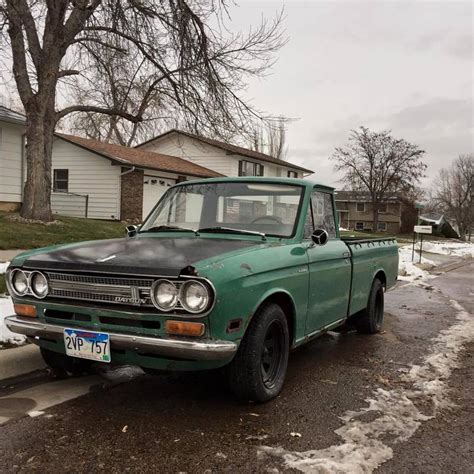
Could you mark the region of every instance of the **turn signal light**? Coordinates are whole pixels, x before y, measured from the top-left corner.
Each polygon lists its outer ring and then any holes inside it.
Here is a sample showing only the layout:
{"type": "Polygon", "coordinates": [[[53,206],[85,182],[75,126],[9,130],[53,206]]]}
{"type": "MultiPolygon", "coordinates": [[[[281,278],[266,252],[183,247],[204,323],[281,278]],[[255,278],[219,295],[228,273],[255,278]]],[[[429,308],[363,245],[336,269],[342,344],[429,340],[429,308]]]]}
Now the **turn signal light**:
{"type": "Polygon", "coordinates": [[[205,325],[202,323],[167,320],[165,323],[165,329],[168,334],[188,336],[193,336],[197,337],[203,335],[205,331],[205,325]]]}
{"type": "Polygon", "coordinates": [[[14,304],[14,309],[16,314],[20,316],[33,317],[37,317],[36,307],[31,305],[23,304],[14,304]]]}

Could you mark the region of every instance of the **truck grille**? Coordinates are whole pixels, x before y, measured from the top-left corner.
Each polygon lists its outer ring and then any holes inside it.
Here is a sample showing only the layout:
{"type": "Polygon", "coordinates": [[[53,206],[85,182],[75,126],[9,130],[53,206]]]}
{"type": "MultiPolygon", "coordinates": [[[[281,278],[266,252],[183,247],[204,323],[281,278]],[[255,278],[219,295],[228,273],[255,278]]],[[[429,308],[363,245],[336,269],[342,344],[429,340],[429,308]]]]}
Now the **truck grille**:
{"type": "Polygon", "coordinates": [[[151,287],[155,279],[147,278],[141,278],[97,276],[52,272],[45,272],[48,278],[50,289],[48,296],[50,298],[68,299],[108,304],[115,304],[126,306],[154,307],[150,295],[151,287]]]}

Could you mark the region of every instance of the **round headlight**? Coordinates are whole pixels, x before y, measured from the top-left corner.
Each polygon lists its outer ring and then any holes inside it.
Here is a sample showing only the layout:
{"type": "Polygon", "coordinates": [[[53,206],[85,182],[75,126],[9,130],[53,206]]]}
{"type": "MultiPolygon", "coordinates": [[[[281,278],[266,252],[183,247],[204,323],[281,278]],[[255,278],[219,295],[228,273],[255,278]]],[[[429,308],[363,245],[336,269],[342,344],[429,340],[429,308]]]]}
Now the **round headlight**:
{"type": "Polygon", "coordinates": [[[42,299],[47,296],[49,290],[48,283],[46,277],[42,273],[38,272],[33,272],[30,276],[30,285],[32,293],[38,298],[42,299]]]}
{"type": "Polygon", "coordinates": [[[198,313],[204,310],[208,305],[210,297],[209,292],[206,286],[200,282],[196,281],[189,281],[184,284],[181,289],[180,300],[183,307],[186,310],[193,313],[198,313]]]}
{"type": "Polygon", "coordinates": [[[151,291],[151,297],[154,304],[158,309],[165,311],[169,311],[173,309],[176,305],[178,300],[178,290],[176,286],[171,282],[167,280],[157,280],[153,285],[151,291]]]}
{"type": "Polygon", "coordinates": [[[10,278],[11,286],[14,293],[19,296],[22,296],[26,294],[28,290],[28,277],[22,270],[16,269],[11,272],[10,278]]]}

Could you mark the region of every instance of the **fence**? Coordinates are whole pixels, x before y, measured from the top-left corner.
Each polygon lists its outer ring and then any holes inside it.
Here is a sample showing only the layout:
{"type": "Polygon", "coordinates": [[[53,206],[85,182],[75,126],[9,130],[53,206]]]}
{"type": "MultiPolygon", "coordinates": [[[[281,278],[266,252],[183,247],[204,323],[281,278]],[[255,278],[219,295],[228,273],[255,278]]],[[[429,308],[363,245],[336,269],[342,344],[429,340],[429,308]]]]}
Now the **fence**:
{"type": "Polygon", "coordinates": [[[66,192],[56,192],[51,194],[51,205],[53,213],[73,217],[88,217],[88,212],[89,196],[66,192]]]}

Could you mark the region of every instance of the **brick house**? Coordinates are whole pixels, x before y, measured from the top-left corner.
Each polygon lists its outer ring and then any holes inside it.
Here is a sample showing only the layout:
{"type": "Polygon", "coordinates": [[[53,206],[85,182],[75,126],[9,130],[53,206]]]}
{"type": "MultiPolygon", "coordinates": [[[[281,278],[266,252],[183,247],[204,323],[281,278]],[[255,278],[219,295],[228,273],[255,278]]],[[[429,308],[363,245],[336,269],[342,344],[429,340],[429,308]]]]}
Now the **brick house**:
{"type": "Polygon", "coordinates": [[[399,233],[402,225],[402,210],[403,206],[401,200],[397,197],[391,197],[380,204],[378,228],[374,229],[372,206],[370,196],[367,192],[353,191],[336,191],[335,197],[336,203],[336,208],[339,220],[339,226],[344,229],[362,231],[370,231],[387,232],[393,234],[399,233]]]}

